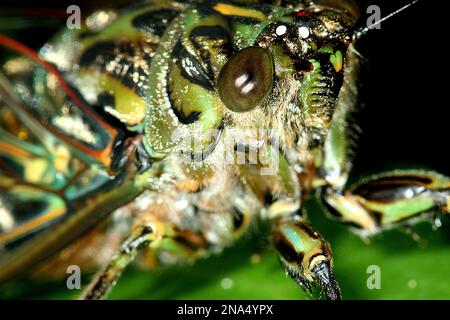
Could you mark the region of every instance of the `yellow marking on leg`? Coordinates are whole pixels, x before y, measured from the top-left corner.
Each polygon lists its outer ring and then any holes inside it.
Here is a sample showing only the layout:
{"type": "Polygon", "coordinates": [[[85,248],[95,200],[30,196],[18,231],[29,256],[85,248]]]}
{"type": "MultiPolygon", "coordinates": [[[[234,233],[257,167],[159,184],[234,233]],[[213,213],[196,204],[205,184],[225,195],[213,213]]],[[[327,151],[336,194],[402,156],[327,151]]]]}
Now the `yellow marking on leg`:
{"type": "Polygon", "coordinates": [[[357,224],[363,228],[366,232],[370,233],[374,233],[377,229],[376,224],[374,220],[369,214],[367,210],[361,206],[356,197],[349,194],[341,195],[334,194],[329,196],[328,200],[331,206],[335,208],[338,212],[342,214],[342,218],[339,218],[343,221],[349,222],[353,222],[357,224]]]}

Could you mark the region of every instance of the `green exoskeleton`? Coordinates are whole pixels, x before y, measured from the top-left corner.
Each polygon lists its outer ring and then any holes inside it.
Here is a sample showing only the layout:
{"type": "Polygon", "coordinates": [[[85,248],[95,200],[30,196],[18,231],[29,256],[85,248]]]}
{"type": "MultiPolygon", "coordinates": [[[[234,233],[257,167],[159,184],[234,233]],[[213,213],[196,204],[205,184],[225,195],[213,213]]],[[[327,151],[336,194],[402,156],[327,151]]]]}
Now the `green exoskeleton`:
{"type": "MultiPolygon", "coordinates": [[[[41,49],[38,55],[6,36],[1,36],[1,46],[21,54],[1,67],[0,79],[0,282],[25,272],[31,266],[87,238],[80,236],[91,230],[101,230],[105,237],[89,246],[119,239],[105,235],[123,233],[105,228],[105,218],[113,212],[126,227],[126,237],[83,294],[84,299],[104,298],[127,266],[136,258],[147,263],[195,259],[220,250],[242,235],[256,218],[271,220],[273,245],[288,274],[306,290],[318,285],[327,299],[341,299],[340,289],[333,275],[333,260],[329,243],[309,225],[303,213],[303,202],[313,190],[318,190],[324,206],[334,219],[348,224],[364,237],[440,212],[450,213],[450,179],[437,173],[411,170],[381,173],[348,187],[347,181],[352,163],[349,153],[350,115],[356,108],[359,55],[354,46],[361,30],[357,25],[360,15],[357,4],[350,0],[272,1],[166,1],[150,1],[122,11],[99,11],[88,17],[80,30],[65,30],[41,49]]],[[[79,244],[71,255],[81,255],[79,244]]]]}

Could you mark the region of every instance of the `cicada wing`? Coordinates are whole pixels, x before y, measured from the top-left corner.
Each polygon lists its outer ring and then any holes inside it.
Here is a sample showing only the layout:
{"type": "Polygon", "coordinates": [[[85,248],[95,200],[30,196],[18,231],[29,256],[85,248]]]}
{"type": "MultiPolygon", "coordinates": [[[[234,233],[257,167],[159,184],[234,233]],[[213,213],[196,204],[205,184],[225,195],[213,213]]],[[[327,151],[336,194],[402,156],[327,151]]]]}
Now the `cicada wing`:
{"type": "Polygon", "coordinates": [[[35,53],[26,47],[5,36],[0,35],[0,44],[20,53],[20,56],[8,61],[2,68],[0,74],[0,282],[25,270],[38,260],[46,258],[72,241],[115,209],[136,197],[142,190],[141,186],[137,187],[132,177],[120,172],[113,176],[109,174],[114,155],[114,145],[121,142],[121,132],[108,124],[72,89],[57,69],[44,61],[35,53]]]}

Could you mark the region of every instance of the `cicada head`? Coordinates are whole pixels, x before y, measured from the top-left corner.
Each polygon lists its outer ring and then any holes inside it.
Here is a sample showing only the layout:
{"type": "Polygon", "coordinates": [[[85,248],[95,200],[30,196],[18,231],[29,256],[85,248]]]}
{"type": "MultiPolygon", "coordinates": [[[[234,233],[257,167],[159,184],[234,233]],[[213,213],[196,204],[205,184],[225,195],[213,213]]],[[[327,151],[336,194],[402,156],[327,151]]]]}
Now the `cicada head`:
{"type": "Polygon", "coordinates": [[[252,45],[242,48],[233,55],[223,67],[218,78],[217,85],[221,100],[229,112],[225,111],[231,123],[239,127],[265,127],[280,139],[284,149],[302,149],[319,145],[323,143],[333,116],[339,94],[343,85],[346,66],[346,54],[351,43],[354,29],[359,16],[359,9],[353,1],[338,1],[324,0],[305,2],[273,18],[269,15],[252,45]]]}
{"type": "Polygon", "coordinates": [[[215,2],[203,2],[187,10],[174,21],[161,39],[161,50],[157,51],[151,68],[148,95],[149,112],[146,118],[146,147],[152,155],[163,156],[171,152],[175,146],[195,160],[208,158],[222,139],[211,136],[210,131],[229,132],[238,129],[237,139],[244,138],[251,141],[243,144],[256,148],[274,137],[280,141],[282,150],[295,150],[299,154],[311,145],[319,145],[324,141],[343,82],[347,49],[351,43],[353,30],[358,17],[358,10],[352,1],[323,1],[310,2],[302,1],[295,4],[267,4],[215,2]],[[201,141],[196,149],[191,147],[191,140],[184,136],[192,136],[201,141]],[[188,143],[178,143],[182,140],[188,143]]]}

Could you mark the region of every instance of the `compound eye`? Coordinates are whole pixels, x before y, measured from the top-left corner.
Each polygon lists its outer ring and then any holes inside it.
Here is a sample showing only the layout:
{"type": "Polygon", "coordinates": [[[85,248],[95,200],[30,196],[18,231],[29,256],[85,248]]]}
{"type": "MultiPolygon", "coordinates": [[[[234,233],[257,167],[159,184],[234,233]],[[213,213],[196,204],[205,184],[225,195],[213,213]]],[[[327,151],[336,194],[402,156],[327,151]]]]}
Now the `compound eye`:
{"type": "Polygon", "coordinates": [[[246,112],[251,110],[259,104],[269,95],[273,88],[274,70],[274,63],[271,53],[266,49],[259,47],[248,47],[238,52],[225,64],[220,73],[218,80],[218,89],[220,97],[225,106],[232,111],[237,112],[246,112]]]}

